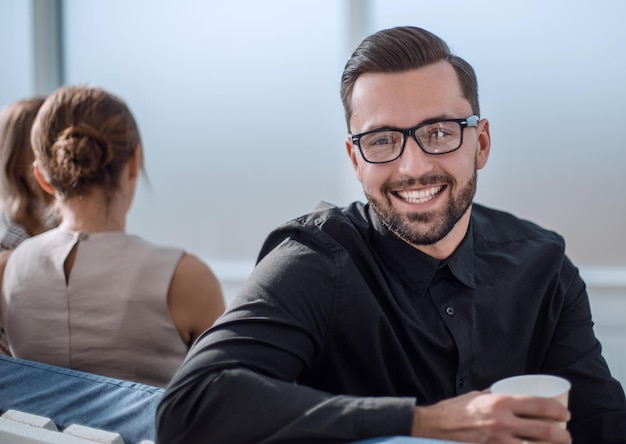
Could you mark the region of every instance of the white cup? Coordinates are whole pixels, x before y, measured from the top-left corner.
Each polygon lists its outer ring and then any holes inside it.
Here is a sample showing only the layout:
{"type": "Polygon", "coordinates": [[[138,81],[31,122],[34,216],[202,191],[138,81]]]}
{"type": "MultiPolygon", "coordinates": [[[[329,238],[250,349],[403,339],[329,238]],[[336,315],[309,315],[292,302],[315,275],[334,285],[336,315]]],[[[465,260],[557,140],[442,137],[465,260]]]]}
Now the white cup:
{"type": "MultiPolygon", "coordinates": [[[[512,395],[517,395],[534,396],[555,399],[567,407],[569,393],[571,386],[570,382],[563,378],[551,375],[539,374],[528,374],[505,378],[494,383],[490,388],[492,393],[512,395]]],[[[566,425],[563,421],[560,425],[565,429],[566,425]]]]}

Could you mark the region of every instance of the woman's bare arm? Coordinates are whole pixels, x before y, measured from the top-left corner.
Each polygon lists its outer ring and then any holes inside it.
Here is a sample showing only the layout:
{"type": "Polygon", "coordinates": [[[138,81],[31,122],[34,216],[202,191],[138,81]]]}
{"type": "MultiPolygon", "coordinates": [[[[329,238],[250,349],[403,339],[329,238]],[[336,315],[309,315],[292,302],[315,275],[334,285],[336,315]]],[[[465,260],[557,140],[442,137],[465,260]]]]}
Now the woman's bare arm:
{"type": "Polygon", "coordinates": [[[190,346],[199,335],[211,326],[214,322],[225,310],[225,305],[220,283],[209,267],[197,257],[190,254],[184,254],[175,270],[168,293],[168,305],[173,321],[179,332],[184,342],[190,346]]]}

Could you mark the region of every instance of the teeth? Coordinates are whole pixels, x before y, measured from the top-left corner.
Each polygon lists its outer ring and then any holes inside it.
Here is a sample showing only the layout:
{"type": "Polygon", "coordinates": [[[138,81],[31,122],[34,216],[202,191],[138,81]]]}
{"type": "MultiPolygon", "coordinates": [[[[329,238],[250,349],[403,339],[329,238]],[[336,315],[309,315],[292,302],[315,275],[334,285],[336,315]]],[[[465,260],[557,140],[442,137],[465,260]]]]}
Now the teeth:
{"type": "Polygon", "coordinates": [[[434,197],[443,187],[443,186],[430,187],[432,188],[416,191],[401,191],[397,192],[398,196],[407,201],[411,203],[422,203],[426,202],[434,197]]]}

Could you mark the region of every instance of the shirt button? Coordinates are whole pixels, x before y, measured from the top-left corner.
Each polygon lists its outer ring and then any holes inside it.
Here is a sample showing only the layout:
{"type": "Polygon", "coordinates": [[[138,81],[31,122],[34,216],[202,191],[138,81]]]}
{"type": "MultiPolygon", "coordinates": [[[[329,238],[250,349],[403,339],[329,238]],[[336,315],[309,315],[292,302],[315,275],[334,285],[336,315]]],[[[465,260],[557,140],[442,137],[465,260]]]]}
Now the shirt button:
{"type": "Polygon", "coordinates": [[[450,315],[448,316],[453,316],[455,312],[454,308],[450,306],[449,305],[446,309],[446,314],[450,315]]]}
{"type": "Polygon", "coordinates": [[[459,381],[459,386],[462,387],[463,387],[464,383],[464,379],[462,378],[460,378],[459,381]]]}

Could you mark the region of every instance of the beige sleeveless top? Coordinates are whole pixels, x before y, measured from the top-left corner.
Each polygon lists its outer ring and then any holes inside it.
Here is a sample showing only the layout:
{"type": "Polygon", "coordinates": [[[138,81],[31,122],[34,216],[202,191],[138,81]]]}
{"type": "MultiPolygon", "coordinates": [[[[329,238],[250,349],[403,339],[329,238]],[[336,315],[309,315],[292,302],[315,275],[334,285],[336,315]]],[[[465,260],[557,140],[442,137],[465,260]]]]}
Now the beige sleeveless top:
{"type": "Polygon", "coordinates": [[[187,348],[172,321],[167,304],[167,294],[174,271],[183,254],[183,250],[156,246],[137,237],[120,232],[95,233],[87,234],[55,229],[26,240],[13,252],[7,264],[2,284],[2,322],[7,332],[12,353],[17,357],[162,387],[166,385],[186,355],[187,348]],[[64,271],[64,263],[73,246],[78,243],[76,258],[67,283],[64,271]]]}

